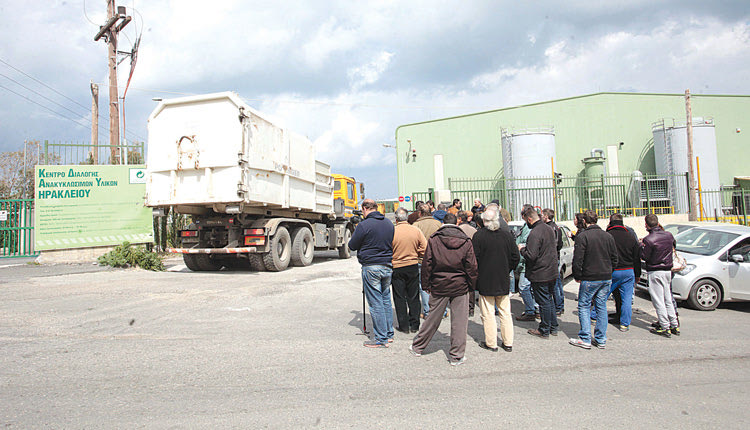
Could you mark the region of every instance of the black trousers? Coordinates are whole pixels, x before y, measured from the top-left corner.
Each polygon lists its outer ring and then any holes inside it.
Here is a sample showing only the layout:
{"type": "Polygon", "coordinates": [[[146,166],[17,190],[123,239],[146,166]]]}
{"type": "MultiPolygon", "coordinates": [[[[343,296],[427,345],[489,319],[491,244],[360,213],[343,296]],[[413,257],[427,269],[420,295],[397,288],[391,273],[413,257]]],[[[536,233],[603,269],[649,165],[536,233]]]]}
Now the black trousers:
{"type": "Polygon", "coordinates": [[[540,321],[538,331],[545,335],[549,335],[551,331],[554,333],[558,331],[558,323],[555,310],[553,291],[556,281],[554,280],[544,282],[531,282],[531,287],[534,298],[540,309],[540,321]]]}
{"type": "Polygon", "coordinates": [[[419,291],[419,275],[418,264],[409,266],[394,268],[392,276],[392,287],[394,303],[399,330],[403,331],[412,330],[418,330],[420,325],[420,317],[421,305],[419,291]]]}

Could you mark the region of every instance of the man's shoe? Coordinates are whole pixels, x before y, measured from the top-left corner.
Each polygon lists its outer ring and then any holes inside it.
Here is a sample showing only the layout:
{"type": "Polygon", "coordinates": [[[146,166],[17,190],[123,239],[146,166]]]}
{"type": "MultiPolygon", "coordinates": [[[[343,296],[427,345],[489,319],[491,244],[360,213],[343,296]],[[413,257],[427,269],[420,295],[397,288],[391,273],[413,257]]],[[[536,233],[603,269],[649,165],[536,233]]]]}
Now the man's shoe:
{"type": "Polygon", "coordinates": [[[408,348],[411,354],[417,357],[421,357],[422,356],[421,352],[417,352],[417,351],[413,349],[413,345],[410,345],[409,348],[408,348]]]}
{"type": "Polygon", "coordinates": [[[605,349],[605,344],[601,344],[596,341],[597,340],[592,340],[591,343],[591,345],[599,349],[605,349]]]}
{"type": "Polygon", "coordinates": [[[405,329],[403,330],[399,328],[395,330],[405,334],[409,334],[409,329],[405,329]]]}
{"type": "Polygon", "coordinates": [[[450,361],[450,365],[452,366],[456,366],[464,364],[465,360],[465,357],[462,357],[461,359],[454,361],[450,361]]]}
{"type": "Polygon", "coordinates": [[[585,342],[578,338],[572,338],[569,340],[569,344],[585,349],[591,349],[591,344],[585,342]]]}
{"type": "Polygon", "coordinates": [[[470,309],[469,312],[469,317],[474,317],[474,309],[470,309]]]}
{"type": "Polygon", "coordinates": [[[388,347],[387,343],[385,343],[375,340],[368,340],[363,343],[364,348],[365,347],[372,348],[388,348],[388,347]]]}
{"type": "Polygon", "coordinates": [[[508,352],[512,352],[512,346],[507,346],[504,344],[502,342],[500,346],[504,351],[508,352]]]}
{"type": "Polygon", "coordinates": [[[625,332],[629,331],[629,326],[621,325],[620,324],[619,329],[621,332],[625,332]]]}
{"type": "Polygon", "coordinates": [[[410,331],[410,333],[417,333],[419,330],[419,328],[411,328],[410,331]]]}
{"type": "Polygon", "coordinates": [[[560,310],[562,311],[557,311],[556,314],[558,316],[560,316],[564,314],[564,310],[560,310]]]}
{"type": "Polygon", "coordinates": [[[549,334],[553,336],[558,336],[558,331],[550,331],[550,333],[549,334]]]}
{"type": "Polygon", "coordinates": [[[487,343],[483,341],[479,343],[479,345],[481,348],[489,350],[493,352],[498,352],[498,347],[490,347],[486,344],[487,343]]]}
{"type": "Polygon", "coordinates": [[[657,328],[660,327],[658,320],[654,322],[651,325],[651,327],[657,328]]]}
{"type": "Polygon", "coordinates": [[[536,318],[535,318],[533,314],[529,314],[523,313],[522,314],[515,317],[517,321],[535,321],[536,318]]]}
{"type": "Polygon", "coordinates": [[[670,333],[673,335],[680,336],[680,331],[679,327],[672,327],[674,328],[670,328],[670,333]]]}
{"type": "Polygon", "coordinates": [[[669,330],[659,327],[655,327],[650,330],[651,333],[663,336],[667,338],[671,338],[671,334],[669,330]]]}
{"type": "Polygon", "coordinates": [[[534,336],[539,337],[543,339],[549,339],[549,335],[541,332],[537,329],[530,329],[526,332],[529,334],[534,336]]]}

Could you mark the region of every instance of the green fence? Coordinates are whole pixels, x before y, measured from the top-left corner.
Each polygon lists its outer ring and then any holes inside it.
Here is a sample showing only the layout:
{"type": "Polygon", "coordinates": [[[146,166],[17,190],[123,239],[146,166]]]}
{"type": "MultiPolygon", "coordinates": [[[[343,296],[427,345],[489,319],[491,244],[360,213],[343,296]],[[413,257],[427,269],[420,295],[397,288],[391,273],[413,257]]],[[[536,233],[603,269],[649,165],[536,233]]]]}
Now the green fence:
{"type": "Polygon", "coordinates": [[[0,258],[15,257],[26,257],[35,255],[34,248],[33,225],[33,199],[13,199],[11,200],[0,200],[0,258]]]}
{"type": "Polygon", "coordinates": [[[485,204],[496,198],[517,219],[524,204],[528,203],[540,208],[552,208],[556,211],[558,220],[572,220],[575,213],[590,209],[596,211],[602,218],[616,212],[640,217],[648,213],[664,214],[687,213],[690,207],[689,202],[687,174],[679,175],[640,175],[553,177],[511,178],[449,178],[449,187],[452,198],[460,198],[465,206],[473,204],[473,199],[478,198],[485,204]]]}
{"type": "Polygon", "coordinates": [[[85,142],[52,142],[45,140],[43,146],[43,151],[39,159],[42,164],[64,165],[83,164],[95,165],[118,164],[132,165],[145,163],[145,144],[142,142],[134,142],[129,144],[115,145],[105,145],[101,144],[95,145],[85,142]]]}
{"type": "Polygon", "coordinates": [[[750,190],[732,187],[728,187],[720,190],[703,190],[698,195],[698,219],[704,221],[712,221],[748,225],[748,212],[750,209],[750,190]]]}

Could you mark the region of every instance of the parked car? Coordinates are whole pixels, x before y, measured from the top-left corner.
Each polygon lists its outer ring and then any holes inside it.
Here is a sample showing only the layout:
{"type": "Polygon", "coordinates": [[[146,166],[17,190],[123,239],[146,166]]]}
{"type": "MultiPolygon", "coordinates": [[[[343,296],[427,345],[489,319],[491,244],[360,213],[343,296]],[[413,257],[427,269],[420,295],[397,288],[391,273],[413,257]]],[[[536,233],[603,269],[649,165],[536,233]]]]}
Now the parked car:
{"type": "MultiPolygon", "coordinates": [[[[559,226],[563,233],[563,246],[560,252],[560,258],[561,262],[560,269],[560,273],[563,280],[572,275],[572,265],[574,246],[573,242],[570,238],[571,232],[567,226],[559,226]]],[[[525,222],[526,221],[510,221],[508,224],[514,237],[518,237],[525,222]]]]}
{"type": "Polygon", "coordinates": [[[705,311],[714,310],[721,302],[750,300],[750,227],[727,224],[715,224],[717,225],[696,227],[684,231],[676,236],[677,249],[687,262],[686,268],[675,274],[672,283],[672,291],[676,300],[683,300],[696,309],[705,311]]]}
{"type": "Polygon", "coordinates": [[[700,227],[710,227],[720,225],[724,225],[716,222],[698,221],[693,222],[689,221],[688,222],[676,223],[668,224],[664,226],[664,230],[671,233],[675,236],[693,228],[700,227]]]}

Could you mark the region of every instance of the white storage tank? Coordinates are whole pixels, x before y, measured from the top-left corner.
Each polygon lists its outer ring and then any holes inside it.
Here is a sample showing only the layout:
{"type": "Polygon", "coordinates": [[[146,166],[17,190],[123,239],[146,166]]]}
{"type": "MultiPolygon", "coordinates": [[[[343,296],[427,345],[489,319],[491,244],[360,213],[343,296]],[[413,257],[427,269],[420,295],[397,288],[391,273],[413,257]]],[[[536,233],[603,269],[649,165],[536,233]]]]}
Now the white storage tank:
{"type": "MultiPolygon", "coordinates": [[[[673,119],[663,119],[652,124],[652,132],[654,140],[654,152],[657,175],[684,175],[688,170],[687,139],[687,127],[685,122],[678,122],[673,119]]],[[[710,118],[694,117],[693,122],[693,156],[700,160],[700,175],[701,189],[705,191],[714,191],[720,189],[720,184],[714,120],[710,118]]],[[[687,213],[689,209],[687,197],[687,180],[683,177],[669,176],[669,195],[677,213],[687,213]]],[[[713,216],[716,210],[721,215],[721,202],[717,199],[703,200],[703,212],[709,216],[713,216]]],[[[697,164],[694,159],[693,165],[697,176],[697,164]]],[[[696,187],[699,180],[696,175],[696,187]]]]}
{"type": "Polygon", "coordinates": [[[551,180],[552,176],[552,164],[555,157],[555,137],[554,126],[541,126],[531,128],[501,129],[504,176],[506,180],[507,197],[506,206],[515,219],[519,219],[522,206],[527,203],[543,208],[554,208],[553,185],[551,180]]]}

